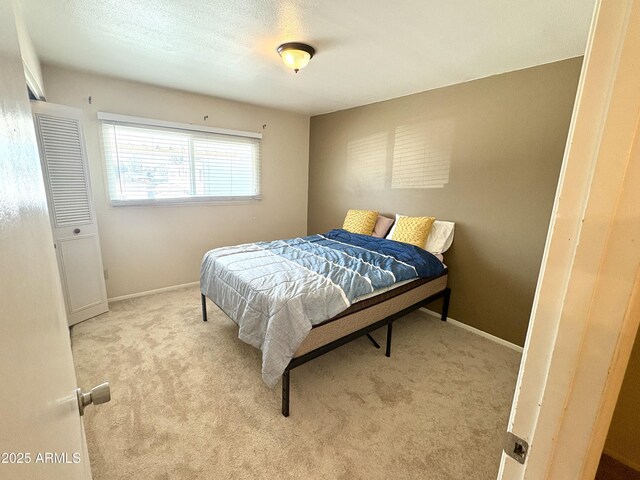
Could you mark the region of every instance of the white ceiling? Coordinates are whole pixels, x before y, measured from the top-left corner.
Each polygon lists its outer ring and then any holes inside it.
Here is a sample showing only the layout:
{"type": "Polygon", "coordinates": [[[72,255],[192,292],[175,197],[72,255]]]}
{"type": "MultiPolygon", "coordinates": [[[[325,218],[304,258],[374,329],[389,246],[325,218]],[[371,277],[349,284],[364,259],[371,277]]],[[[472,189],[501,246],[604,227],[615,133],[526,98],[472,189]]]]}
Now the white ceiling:
{"type": "Polygon", "coordinates": [[[348,108],[514,70],[583,55],[595,0],[277,0],[19,0],[40,61],[153,84],[314,115],[348,108]],[[317,53],[308,66],[296,75],[284,66],[276,52],[277,45],[290,41],[302,41],[315,46],[317,53]]]}

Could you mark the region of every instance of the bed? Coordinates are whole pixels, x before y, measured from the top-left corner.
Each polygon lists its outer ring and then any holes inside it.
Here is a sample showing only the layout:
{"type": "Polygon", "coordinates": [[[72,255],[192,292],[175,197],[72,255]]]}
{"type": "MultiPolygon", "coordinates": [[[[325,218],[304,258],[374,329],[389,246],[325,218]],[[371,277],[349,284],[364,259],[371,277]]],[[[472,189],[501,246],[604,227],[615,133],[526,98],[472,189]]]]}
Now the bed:
{"type": "Polygon", "coordinates": [[[206,297],[210,299],[239,326],[239,338],[262,351],[262,379],[271,388],[282,378],[282,415],[289,416],[290,370],[355,339],[366,335],[375,346],[380,348],[369,333],[383,326],[387,326],[386,355],[390,357],[393,321],[439,298],[444,298],[441,320],[446,320],[451,290],[447,287],[448,269],[436,256],[418,247],[386,239],[351,233],[341,229],[336,229],[324,234],[270,242],[261,242],[214,249],[205,254],[201,267],[200,282],[203,320],[207,321],[206,297]]]}

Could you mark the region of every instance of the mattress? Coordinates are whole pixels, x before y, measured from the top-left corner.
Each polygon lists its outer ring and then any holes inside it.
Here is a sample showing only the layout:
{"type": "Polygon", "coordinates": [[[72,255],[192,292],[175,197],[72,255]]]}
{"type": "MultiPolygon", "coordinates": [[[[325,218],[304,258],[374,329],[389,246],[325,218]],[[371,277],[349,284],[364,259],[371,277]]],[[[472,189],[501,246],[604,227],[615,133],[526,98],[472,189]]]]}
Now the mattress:
{"type": "Polygon", "coordinates": [[[431,296],[444,290],[447,286],[448,274],[446,270],[443,274],[434,278],[423,278],[401,284],[391,289],[353,304],[347,309],[334,317],[314,326],[294,354],[293,358],[299,357],[331,342],[357,331],[389,316],[399,312],[431,296]]]}

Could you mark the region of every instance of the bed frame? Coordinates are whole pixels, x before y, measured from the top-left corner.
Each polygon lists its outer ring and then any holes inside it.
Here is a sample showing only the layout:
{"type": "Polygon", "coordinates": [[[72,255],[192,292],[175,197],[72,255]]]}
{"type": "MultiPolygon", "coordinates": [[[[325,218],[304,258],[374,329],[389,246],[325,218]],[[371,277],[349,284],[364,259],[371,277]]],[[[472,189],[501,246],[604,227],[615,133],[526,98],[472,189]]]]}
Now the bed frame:
{"type": "MultiPolygon", "coordinates": [[[[443,288],[420,299],[416,302],[407,307],[380,318],[380,307],[394,298],[373,304],[354,313],[329,321],[333,323],[340,322],[347,325],[355,315],[361,316],[371,314],[366,321],[366,325],[354,331],[316,346],[308,351],[304,348],[306,340],[285,369],[282,378],[282,416],[289,417],[290,391],[290,371],[324,354],[356,339],[365,335],[377,349],[381,347],[369,333],[386,325],[387,327],[385,356],[390,357],[391,353],[392,329],[393,322],[411,312],[423,307],[440,298],[444,299],[441,316],[442,322],[447,320],[451,289],[446,287],[447,279],[447,271],[442,275],[423,285],[427,286],[432,282],[437,282],[438,288],[444,284],[443,288]]],[[[203,322],[207,320],[206,296],[201,293],[203,322]]],[[[328,324],[324,322],[320,326],[328,324]]],[[[313,328],[309,335],[315,330],[313,328]]]]}

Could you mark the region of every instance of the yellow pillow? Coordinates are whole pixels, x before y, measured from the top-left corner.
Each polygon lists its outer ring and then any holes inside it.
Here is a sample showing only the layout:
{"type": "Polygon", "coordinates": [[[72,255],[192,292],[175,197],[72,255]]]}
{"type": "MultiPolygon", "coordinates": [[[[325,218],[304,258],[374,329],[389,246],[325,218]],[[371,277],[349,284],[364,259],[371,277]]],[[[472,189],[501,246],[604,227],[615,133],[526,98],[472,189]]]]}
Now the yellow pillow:
{"type": "Polygon", "coordinates": [[[394,231],[391,239],[397,241],[414,245],[423,248],[425,247],[427,238],[430,232],[436,217],[400,217],[396,222],[394,231]]]}
{"type": "Polygon", "coordinates": [[[343,229],[353,233],[368,235],[372,234],[378,215],[378,211],[360,210],[356,210],[350,209],[347,214],[343,224],[343,229]]]}

